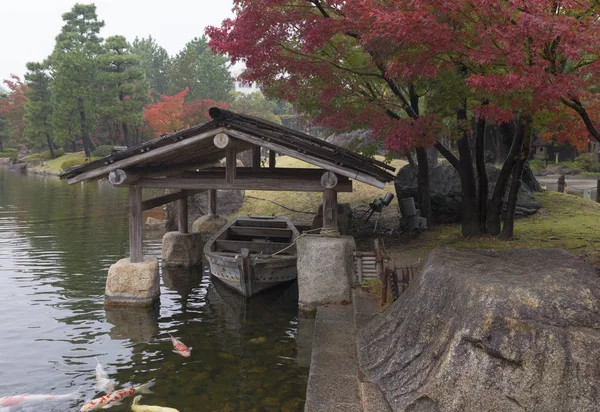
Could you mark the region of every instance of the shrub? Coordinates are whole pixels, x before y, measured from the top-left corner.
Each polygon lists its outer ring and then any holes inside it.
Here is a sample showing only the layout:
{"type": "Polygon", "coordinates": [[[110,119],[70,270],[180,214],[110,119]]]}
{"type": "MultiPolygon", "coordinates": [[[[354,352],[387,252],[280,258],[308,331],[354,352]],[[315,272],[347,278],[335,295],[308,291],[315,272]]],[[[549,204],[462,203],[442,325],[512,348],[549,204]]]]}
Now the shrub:
{"type": "Polygon", "coordinates": [[[575,163],[578,167],[587,172],[600,172],[600,163],[598,162],[597,155],[592,153],[584,153],[579,156],[575,159],[575,163]]]}
{"type": "Polygon", "coordinates": [[[533,159],[529,161],[529,163],[531,170],[538,170],[546,168],[547,160],[539,159],[533,159]]]}
{"type": "Polygon", "coordinates": [[[13,156],[17,152],[7,151],[2,151],[4,152],[0,152],[0,158],[9,158],[13,156]]]}
{"type": "Polygon", "coordinates": [[[91,154],[95,157],[105,157],[111,155],[113,150],[113,146],[109,145],[101,145],[96,148],[91,154]]]}
{"type": "Polygon", "coordinates": [[[61,166],[61,171],[65,171],[72,167],[79,166],[84,164],[89,160],[85,158],[75,158],[77,159],[73,159],[63,162],[61,166]]]}
{"type": "MultiPolygon", "coordinates": [[[[51,160],[51,156],[50,151],[45,151],[35,154],[30,155],[25,159],[28,160],[36,159],[45,160],[51,160]]],[[[55,148],[54,153],[55,158],[57,158],[62,156],[66,153],[61,149],[56,149],[55,148]]]]}

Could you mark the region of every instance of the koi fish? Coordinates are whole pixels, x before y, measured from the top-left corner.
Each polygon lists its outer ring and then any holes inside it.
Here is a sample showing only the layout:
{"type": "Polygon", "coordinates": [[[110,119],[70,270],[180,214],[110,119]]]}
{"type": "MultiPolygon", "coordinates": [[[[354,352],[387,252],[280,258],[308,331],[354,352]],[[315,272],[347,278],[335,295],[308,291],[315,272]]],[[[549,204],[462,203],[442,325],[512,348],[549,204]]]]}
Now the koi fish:
{"type": "Polygon", "coordinates": [[[174,352],[179,354],[182,356],[186,357],[190,357],[191,353],[192,347],[188,347],[180,341],[172,336],[170,335],[172,343],[175,349],[174,352]]]}
{"type": "Polygon", "coordinates": [[[178,410],[173,408],[150,405],[139,405],[138,403],[142,396],[139,395],[135,397],[131,406],[132,411],[137,412],[179,412],[178,410]]]}
{"type": "Polygon", "coordinates": [[[52,394],[26,394],[4,397],[0,398],[0,411],[10,411],[13,406],[20,408],[26,406],[38,405],[46,402],[77,398],[81,395],[79,389],[77,391],[67,394],[62,395],[52,394]]]}
{"type": "Polygon", "coordinates": [[[150,388],[154,385],[154,381],[152,380],[135,388],[121,389],[98,398],[89,401],[81,407],[80,412],[86,412],[109,408],[118,404],[126,397],[140,393],[144,394],[151,393],[150,388]]]}
{"type": "Polygon", "coordinates": [[[97,382],[96,385],[96,389],[101,392],[108,394],[115,391],[115,387],[116,381],[108,378],[108,375],[96,357],[97,364],[95,369],[97,382]]]}

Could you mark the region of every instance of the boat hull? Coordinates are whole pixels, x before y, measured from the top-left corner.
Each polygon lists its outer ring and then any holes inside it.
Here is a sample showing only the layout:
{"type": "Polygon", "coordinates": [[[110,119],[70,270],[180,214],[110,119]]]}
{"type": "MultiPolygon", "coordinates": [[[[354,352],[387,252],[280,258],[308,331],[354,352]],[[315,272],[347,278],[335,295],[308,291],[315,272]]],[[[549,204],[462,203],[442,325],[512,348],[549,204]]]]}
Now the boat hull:
{"type": "Polygon", "coordinates": [[[204,252],[213,276],[242,295],[248,297],[280,284],[294,280],[297,276],[295,244],[295,239],[300,235],[289,219],[282,217],[272,218],[238,217],[215,234],[205,245],[204,252]]]}
{"type": "Polygon", "coordinates": [[[210,253],[206,255],[213,276],[218,279],[226,285],[234,289],[243,295],[249,297],[262,291],[278,285],[282,283],[294,280],[297,276],[296,258],[281,259],[270,261],[251,260],[247,268],[244,267],[241,257],[226,257],[210,253]]]}

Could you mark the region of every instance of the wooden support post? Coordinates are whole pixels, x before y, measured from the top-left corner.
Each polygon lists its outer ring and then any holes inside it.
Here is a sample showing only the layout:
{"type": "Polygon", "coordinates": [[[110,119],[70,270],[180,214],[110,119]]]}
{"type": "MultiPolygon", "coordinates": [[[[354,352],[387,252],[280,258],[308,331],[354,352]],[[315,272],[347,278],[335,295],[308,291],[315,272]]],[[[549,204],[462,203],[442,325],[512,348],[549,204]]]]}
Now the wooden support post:
{"type": "Polygon", "coordinates": [[[137,186],[130,186],[129,191],[129,224],[130,246],[130,263],[136,263],[143,262],[142,245],[142,188],[137,186]]]}
{"type": "Polygon", "coordinates": [[[217,198],[217,190],[215,189],[212,189],[208,190],[208,215],[211,216],[216,216],[217,198]]]}
{"type": "Polygon", "coordinates": [[[323,229],[333,229],[337,230],[337,191],[334,189],[325,189],[323,192],[323,229]]]}
{"type": "Polygon", "coordinates": [[[276,166],[276,152],[272,150],[269,150],[269,167],[270,169],[274,169],[276,166]]]}
{"type": "Polygon", "coordinates": [[[235,180],[236,172],[236,149],[226,149],[226,182],[231,183],[235,180]]]}
{"type": "Polygon", "coordinates": [[[252,168],[254,173],[258,172],[261,166],[261,148],[257,146],[254,146],[252,150],[252,168]]]}
{"type": "Polygon", "coordinates": [[[181,233],[188,233],[188,201],[187,190],[182,190],[183,194],[183,199],[178,200],[178,231],[181,233]]]}
{"type": "Polygon", "coordinates": [[[597,179],[596,196],[595,198],[596,202],[600,203],[600,178],[598,181],[597,179]]]}

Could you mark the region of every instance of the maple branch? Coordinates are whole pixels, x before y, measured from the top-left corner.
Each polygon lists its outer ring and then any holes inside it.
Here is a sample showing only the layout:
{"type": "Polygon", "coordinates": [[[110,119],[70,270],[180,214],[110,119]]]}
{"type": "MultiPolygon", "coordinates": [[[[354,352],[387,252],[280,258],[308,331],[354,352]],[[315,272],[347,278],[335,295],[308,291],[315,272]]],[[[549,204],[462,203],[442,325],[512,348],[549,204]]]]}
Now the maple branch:
{"type": "Polygon", "coordinates": [[[587,111],[581,102],[575,97],[573,96],[568,100],[561,96],[561,101],[568,107],[572,109],[579,114],[589,132],[596,140],[600,142],[600,132],[594,124],[589,115],[587,111]]]}
{"type": "Polygon", "coordinates": [[[330,17],[326,10],[324,9],[319,0],[308,0],[314,5],[315,5],[322,15],[326,18],[330,18],[330,17]]]}
{"type": "Polygon", "coordinates": [[[436,143],[434,144],[434,148],[436,148],[449,162],[457,171],[459,168],[459,159],[440,141],[436,139],[436,143]]]}

